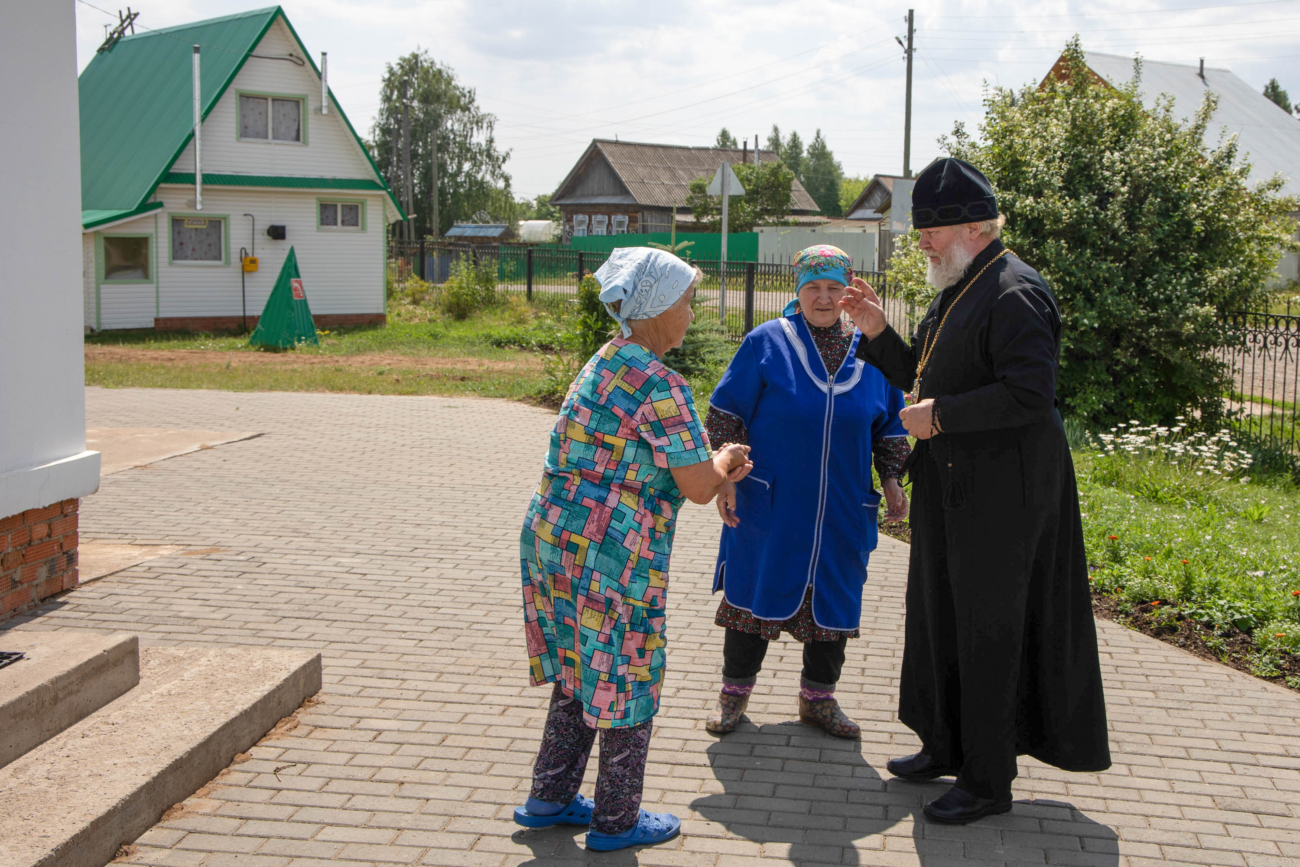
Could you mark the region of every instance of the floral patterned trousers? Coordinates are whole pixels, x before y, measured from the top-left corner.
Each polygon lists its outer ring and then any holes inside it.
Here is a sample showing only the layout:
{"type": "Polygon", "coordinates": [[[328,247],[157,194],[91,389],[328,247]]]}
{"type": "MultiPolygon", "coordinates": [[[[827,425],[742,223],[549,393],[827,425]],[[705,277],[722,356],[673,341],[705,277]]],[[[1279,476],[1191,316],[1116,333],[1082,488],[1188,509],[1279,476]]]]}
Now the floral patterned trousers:
{"type": "MultiPolygon", "coordinates": [[[[634,726],[600,729],[600,757],[591,824],[592,829],[604,834],[621,834],[638,823],[652,720],[634,726]]],[[[541,745],[534,770],[530,797],[550,803],[568,804],[578,793],[597,731],[584,723],[582,702],[565,694],[557,681],[553,690],[541,745]]]]}

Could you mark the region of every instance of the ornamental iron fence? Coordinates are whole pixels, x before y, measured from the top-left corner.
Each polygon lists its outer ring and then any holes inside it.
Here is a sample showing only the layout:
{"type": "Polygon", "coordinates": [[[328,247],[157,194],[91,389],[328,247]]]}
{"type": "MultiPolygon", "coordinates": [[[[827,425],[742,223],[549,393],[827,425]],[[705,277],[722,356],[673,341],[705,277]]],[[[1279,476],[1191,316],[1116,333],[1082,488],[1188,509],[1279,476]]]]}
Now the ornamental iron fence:
{"type": "Polygon", "coordinates": [[[1228,316],[1225,321],[1235,338],[1220,351],[1220,357],[1232,378],[1232,391],[1226,398],[1227,409],[1241,430],[1292,453],[1298,451],[1297,424],[1300,411],[1300,316],[1254,312],[1239,312],[1228,316]]]}

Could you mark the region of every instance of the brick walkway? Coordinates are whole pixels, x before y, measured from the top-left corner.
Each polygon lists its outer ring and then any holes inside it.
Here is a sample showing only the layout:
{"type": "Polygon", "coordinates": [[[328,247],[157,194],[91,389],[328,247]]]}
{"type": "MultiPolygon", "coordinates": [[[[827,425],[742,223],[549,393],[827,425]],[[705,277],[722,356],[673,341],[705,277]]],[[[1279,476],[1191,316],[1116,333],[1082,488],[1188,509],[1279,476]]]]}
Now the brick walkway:
{"type": "Polygon", "coordinates": [[[461,399],[89,389],[88,416],[93,426],[265,431],[264,436],[113,475],[82,508],[85,537],[223,549],[198,557],[166,556],[83,587],[10,628],[131,630],[147,644],[253,644],[314,648],[325,654],[322,702],[301,714],[301,726],[268,739],[142,838],[126,863],[187,865],[436,864],[738,864],[765,859],[803,864],[948,865],[1037,864],[1101,867],[1173,863],[1271,867],[1300,864],[1300,697],[1107,623],[1100,623],[1116,766],[1101,775],[1068,775],[1025,759],[1012,813],[965,828],[938,827],[919,818],[919,805],[943,788],[881,779],[885,760],[915,749],[916,739],[894,719],[907,549],[886,539],[873,559],[862,640],[852,642],[839,696],[865,728],[860,747],[792,724],[799,665],[798,645],[775,645],[749,712],[754,724],[718,741],[701,727],[717,686],[721,644],[707,588],[719,529],[712,508],[686,507],[678,533],[670,597],[670,668],[647,773],[646,806],[682,815],[685,834],[666,846],[588,858],[575,828],[522,833],[508,817],[524,796],[548,691],[527,687],[516,557],[517,527],[540,468],[551,414],[510,403],[461,399]]]}

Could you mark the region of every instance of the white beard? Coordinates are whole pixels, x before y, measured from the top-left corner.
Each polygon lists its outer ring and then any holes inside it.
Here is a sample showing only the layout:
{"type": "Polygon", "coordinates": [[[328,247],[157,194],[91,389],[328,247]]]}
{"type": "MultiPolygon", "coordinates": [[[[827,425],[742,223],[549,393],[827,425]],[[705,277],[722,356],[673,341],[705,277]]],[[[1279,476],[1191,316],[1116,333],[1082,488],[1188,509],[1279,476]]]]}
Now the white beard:
{"type": "Polygon", "coordinates": [[[942,291],[955,283],[962,275],[974,259],[976,254],[958,243],[954,243],[937,265],[927,259],[927,282],[937,290],[942,291]]]}

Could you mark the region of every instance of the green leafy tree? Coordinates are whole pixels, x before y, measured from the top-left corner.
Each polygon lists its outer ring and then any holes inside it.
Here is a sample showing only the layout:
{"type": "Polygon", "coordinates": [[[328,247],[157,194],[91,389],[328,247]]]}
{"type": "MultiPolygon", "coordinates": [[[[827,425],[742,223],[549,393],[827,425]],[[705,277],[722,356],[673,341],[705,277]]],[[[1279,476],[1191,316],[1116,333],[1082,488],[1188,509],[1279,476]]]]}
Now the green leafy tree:
{"type": "Polygon", "coordinates": [[[839,200],[841,214],[848,215],[850,207],[870,182],[870,176],[847,176],[841,178],[839,200]]]}
{"type": "Polygon", "coordinates": [[[715,143],[715,147],[722,148],[735,148],[739,147],[737,141],[727,128],[723,127],[718,134],[715,143]]]}
{"type": "Polygon", "coordinates": [[[550,204],[551,194],[540,194],[532,200],[523,202],[526,206],[520,219],[535,220],[548,220],[559,221],[562,215],[558,208],[550,204]]]}
{"type": "Polygon", "coordinates": [[[1276,78],[1272,78],[1265,86],[1263,90],[1263,95],[1269,99],[1289,114],[1293,111],[1293,107],[1286,90],[1281,87],[1276,78]]]}
{"type": "Polygon", "coordinates": [[[839,217],[843,212],[840,202],[840,188],[843,175],[843,170],[818,129],[808,147],[803,167],[803,184],[824,216],[839,217]]]}
{"type": "Polygon", "coordinates": [[[436,63],[426,51],[416,51],[387,65],[380,91],[380,104],[372,132],[372,155],[399,200],[404,200],[402,144],[403,93],[407,107],[413,180],[411,209],[416,215],[414,222],[417,238],[430,232],[432,169],[431,134],[437,129],[438,189],[440,233],[448,230],[455,220],[467,220],[480,210],[487,210],[494,218],[503,219],[509,215],[492,212],[515,200],[510,192],[511,178],[504,168],[510,152],[499,150],[494,137],[495,116],[480,109],[473,89],[460,83],[451,67],[436,63]]]}
{"type": "MultiPolygon", "coordinates": [[[[767,162],[760,165],[746,164],[732,166],[746,193],[741,197],[731,197],[728,207],[728,232],[750,232],[756,225],[782,225],[788,222],[793,199],[792,193],[794,174],[781,162],[767,162]]],[[[707,195],[710,176],[700,178],[690,183],[686,203],[696,218],[711,232],[719,232],[721,228],[721,197],[707,195]]]]}
{"type": "MultiPolygon", "coordinates": [[[[1007,245],[1044,276],[1058,300],[1063,318],[1063,345],[1058,390],[1065,412],[1105,427],[1130,419],[1166,423],[1197,412],[1206,423],[1222,415],[1222,398],[1231,383],[1215,351],[1235,340],[1222,315],[1264,302],[1267,283],[1296,226],[1288,217],[1298,202],[1281,195],[1281,176],[1252,185],[1233,136],[1208,149],[1202,140],[1217,103],[1211,92],[1189,124],[1181,124],[1167,99],[1148,112],[1139,99],[1140,61],[1130,82],[1115,89],[1093,82],[1077,36],[1065,46],[1066,74],[1039,87],[989,89],[978,141],[959,124],[940,143],[953,155],[979,166],[991,180],[1008,223],[1003,237],[1007,245]]],[[[913,242],[903,242],[891,263],[891,283],[922,304],[934,293],[923,281],[924,263],[913,242]]]]}

